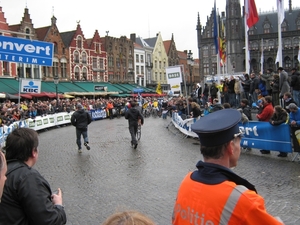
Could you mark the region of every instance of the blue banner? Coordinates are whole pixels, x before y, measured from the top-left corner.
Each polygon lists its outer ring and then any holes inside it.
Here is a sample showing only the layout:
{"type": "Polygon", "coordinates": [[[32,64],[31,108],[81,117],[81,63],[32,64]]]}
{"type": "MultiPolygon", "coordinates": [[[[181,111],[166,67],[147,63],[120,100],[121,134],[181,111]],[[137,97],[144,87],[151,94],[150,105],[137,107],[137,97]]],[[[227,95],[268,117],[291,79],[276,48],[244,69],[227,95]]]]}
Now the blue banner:
{"type": "Polygon", "coordinates": [[[290,133],[291,135],[290,126],[287,124],[282,124],[277,126],[273,126],[267,122],[252,121],[244,124],[240,124],[240,128],[244,136],[241,141],[241,146],[244,147],[254,148],[268,150],[275,150],[283,152],[292,152],[291,138],[290,133]]]}
{"type": "Polygon", "coordinates": [[[8,61],[18,63],[32,64],[46,66],[52,66],[53,60],[53,43],[48,42],[44,42],[33,40],[21,38],[17,38],[5,36],[0,36],[0,61],[8,61]]]}
{"type": "Polygon", "coordinates": [[[95,110],[90,110],[90,115],[91,113],[92,120],[103,119],[107,117],[106,112],[107,111],[102,109],[99,109],[95,110]]]}

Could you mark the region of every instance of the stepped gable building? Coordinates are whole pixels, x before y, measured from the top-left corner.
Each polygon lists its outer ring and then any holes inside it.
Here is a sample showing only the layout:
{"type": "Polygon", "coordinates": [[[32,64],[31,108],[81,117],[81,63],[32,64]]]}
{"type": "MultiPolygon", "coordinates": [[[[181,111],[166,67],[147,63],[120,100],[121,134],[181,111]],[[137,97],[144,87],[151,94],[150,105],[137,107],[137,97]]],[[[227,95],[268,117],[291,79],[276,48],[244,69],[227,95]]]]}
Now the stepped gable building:
{"type": "MultiPolygon", "coordinates": [[[[276,70],[278,66],[275,63],[277,52],[278,40],[277,11],[273,11],[269,12],[259,13],[259,21],[248,31],[250,56],[250,70],[256,73],[260,71],[261,67],[260,63],[261,59],[262,47],[264,59],[263,64],[264,71],[269,68],[276,70]]],[[[225,26],[226,56],[225,73],[230,74],[241,73],[245,71],[245,33],[244,20],[240,0],[226,0],[226,15],[223,11],[218,17],[219,24],[223,23],[225,26]]],[[[282,52],[283,66],[287,71],[294,67],[300,66],[297,57],[299,47],[300,27],[300,8],[292,8],[292,1],[289,0],[289,9],[285,11],[285,19],[281,26],[283,50],[282,52]]],[[[205,76],[216,75],[217,71],[217,59],[215,51],[214,38],[214,14],[212,9],[211,15],[207,17],[206,25],[202,28],[198,17],[197,29],[198,33],[198,49],[200,49],[199,57],[200,61],[200,73],[205,76]]]]}
{"type": "Polygon", "coordinates": [[[90,51],[90,55],[92,74],[92,80],[95,81],[106,82],[108,81],[107,64],[107,52],[105,51],[105,47],[102,42],[100,36],[98,32],[98,30],[96,30],[92,39],[87,39],[87,43],[89,47],[90,51]]]}
{"type": "Polygon", "coordinates": [[[73,81],[89,81],[93,80],[93,75],[92,64],[91,60],[90,53],[91,52],[89,47],[88,42],[85,38],[80,25],[80,20],[78,23],[77,21],[77,26],[76,30],[65,32],[61,32],[60,34],[65,45],[67,49],[68,47],[69,54],[70,80],[73,81]]]}
{"type": "Polygon", "coordinates": [[[103,44],[107,53],[107,61],[108,81],[114,83],[118,82],[129,83],[134,83],[134,72],[135,68],[134,61],[134,45],[133,41],[129,39],[125,36],[118,38],[108,36],[108,31],[106,36],[101,38],[103,44]]]}
{"type": "Polygon", "coordinates": [[[168,58],[167,53],[165,49],[162,37],[160,32],[158,33],[157,33],[156,37],[149,38],[144,40],[149,46],[153,48],[152,55],[153,64],[151,82],[151,83],[147,85],[150,87],[156,88],[157,83],[161,83],[162,88],[166,86],[167,82],[165,69],[168,67],[168,58]]]}
{"type": "Polygon", "coordinates": [[[38,40],[46,42],[52,42],[54,45],[53,66],[52,67],[46,66],[42,66],[42,79],[45,80],[54,80],[52,79],[57,78],[60,80],[69,80],[70,69],[69,62],[69,51],[64,44],[64,43],[58,29],[56,25],[57,20],[55,16],[52,16],[51,21],[51,26],[44,27],[38,28],[35,29],[38,40]]]}
{"type": "MultiPolygon", "coordinates": [[[[17,75],[17,64],[13,62],[4,61],[0,61],[0,77],[5,76],[5,77],[9,76],[16,77],[17,75]]],[[[9,27],[7,22],[3,10],[2,12],[2,7],[0,7],[0,34],[4,36],[12,36],[10,32],[7,31],[9,31],[9,27]]],[[[0,60],[4,60],[6,58],[2,58],[6,56],[3,56],[1,54],[0,60]]]]}
{"type": "MultiPolygon", "coordinates": [[[[29,12],[28,8],[25,8],[22,20],[21,20],[20,24],[10,25],[9,26],[9,30],[12,31],[12,36],[20,38],[32,39],[33,40],[38,40],[29,12]]],[[[41,79],[42,75],[42,73],[41,66],[32,64],[26,64],[25,58],[23,62],[18,62],[17,65],[17,76],[21,78],[41,79]]]]}

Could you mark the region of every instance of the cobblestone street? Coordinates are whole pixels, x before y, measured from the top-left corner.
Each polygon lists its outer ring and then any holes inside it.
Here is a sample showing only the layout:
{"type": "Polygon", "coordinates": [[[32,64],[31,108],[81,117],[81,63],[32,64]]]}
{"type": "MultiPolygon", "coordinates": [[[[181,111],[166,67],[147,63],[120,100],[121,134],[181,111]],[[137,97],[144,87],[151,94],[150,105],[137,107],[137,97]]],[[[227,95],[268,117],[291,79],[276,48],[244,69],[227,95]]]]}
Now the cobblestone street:
{"type": "MultiPolygon", "coordinates": [[[[63,190],[63,198],[68,220],[67,225],[99,225],[111,214],[116,211],[129,209],[141,211],[146,214],[158,224],[163,225],[171,224],[172,209],[180,183],[188,171],[195,170],[196,163],[201,159],[199,140],[191,138],[184,138],[171,124],[167,130],[166,126],[170,124],[170,117],[166,120],[159,118],[145,118],[145,124],[142,128],[142,137],[136,150],[130,146],[130,137],[128,129],[128,122],[123,117],[119,119],[94,121],[89,125],[89,138],[91,150],[83,149],[83,154],[78,154],[75,137],[75,128],[71,125],[40,132],[39,160],[35,166],[39,171],[49,182],[53,190],[59,187],[63,190]]],[[[287,158],[277,158],[278,152],[274,152],[270,155],[262,155],[256,148],[249,152],[242,152],[238,165],[233,171],[255,185],[258,193],[264,197],[267,209],[272,215],[280,217],[286,225],[300,224],[300,165],[297,160],[291,163],[292,155],[287,158]]]]}

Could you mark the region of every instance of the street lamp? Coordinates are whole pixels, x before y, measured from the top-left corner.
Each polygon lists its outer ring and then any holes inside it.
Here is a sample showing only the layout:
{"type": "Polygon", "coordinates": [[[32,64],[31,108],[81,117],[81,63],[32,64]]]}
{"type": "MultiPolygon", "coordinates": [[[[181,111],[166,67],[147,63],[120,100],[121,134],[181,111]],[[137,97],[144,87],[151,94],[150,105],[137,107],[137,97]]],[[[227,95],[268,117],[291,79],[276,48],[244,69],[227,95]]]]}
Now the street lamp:
{"type": "MultiPolygon", "coordinates": [[[[189,66],[189,72],[190,78],[189,76],[190,89],[192,85],[191,79],[192,81],[192,67],[194,63],[193,56],[193,54],[190,49],[187,54],[187,63],[189,66]]],[[[190,92],[192,91],[191,89],[190,92]]]]}
{"type": "Polygon", "coordinates": [[[59,78],[60,77],[56,76],[54,78],[54,83],[56,87],[56,109],[58,106],[58,90],[59,78]]]}

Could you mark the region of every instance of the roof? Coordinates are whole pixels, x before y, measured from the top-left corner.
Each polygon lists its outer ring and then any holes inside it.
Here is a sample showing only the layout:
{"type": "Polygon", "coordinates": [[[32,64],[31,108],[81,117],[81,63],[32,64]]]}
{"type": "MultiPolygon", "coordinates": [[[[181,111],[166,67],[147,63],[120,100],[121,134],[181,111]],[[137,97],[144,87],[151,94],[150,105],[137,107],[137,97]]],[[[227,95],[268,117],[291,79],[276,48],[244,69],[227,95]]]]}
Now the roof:
{"type": "Polygon", "coordinates": [[[172,40],[166,40],[168,41],[163,41],[164,46],[167,53],[169,53],[169,51],[171,44],[172,40]]]}
{"type": "Polygon", "coordinates": [[[154,48],[157,40],[157,35],[156,37],[145,39],[144,40],[148,45],[154,48]]]}
{"type": "Polygon", "coordinates": [[[68,47],[70,46],[72,39],[74,36],[76,32],[76,30],[74,30],[72,31],[64,32],[60,33],[60,34],[65,46],[68,47]]]}
{"type": "Polygon", "coordinates": [[[35,29],[38,40],[42,41],[46,39],[45,38],[48,32],[51,27],[52,26],[46,26],[48,27],[44,27],[35,29]]]}
{"type": "MultiPolygon", "coordinates": [[[[256,30],[257,28],[257,34],[263,34],[264,32],[263,26],[264,26],[265,21],[268,21],[273,25],[271,33],[278,33],[278,28],[277,24],[278,18],[277,11],[273,11],[275,12],[271,12],[259,14],[259,20],[255,25],[256,30]]],[[[285,21],[287,22],[287,26],[288,26],[287,30],[291,31],[292,30],[297,30],[296,23],[298,16],[300,16],[300,8],[295,8],[297,9],[293,9],[292,13],[289,13],[289,11],[285,11],[285,21]]]]}

